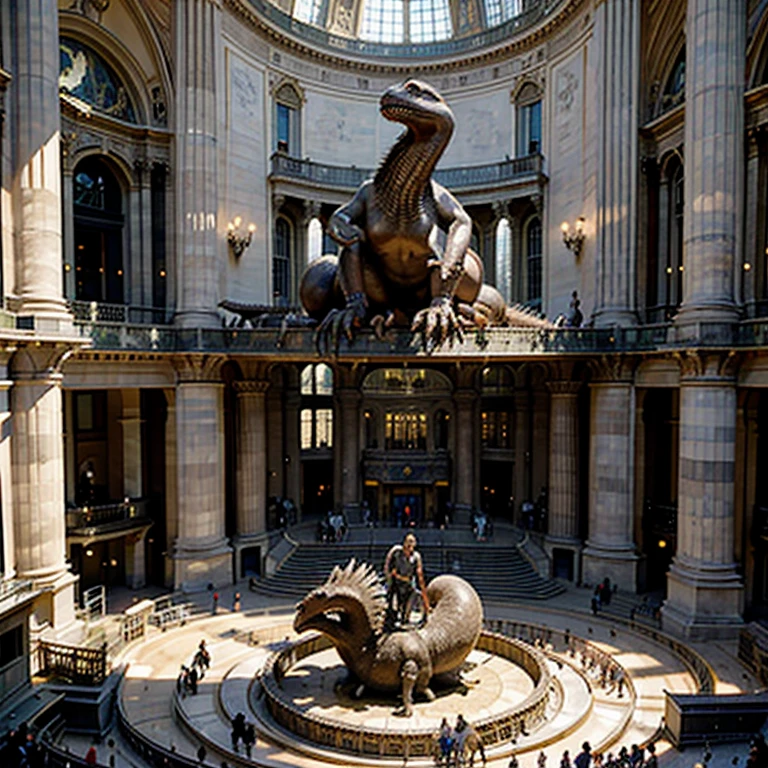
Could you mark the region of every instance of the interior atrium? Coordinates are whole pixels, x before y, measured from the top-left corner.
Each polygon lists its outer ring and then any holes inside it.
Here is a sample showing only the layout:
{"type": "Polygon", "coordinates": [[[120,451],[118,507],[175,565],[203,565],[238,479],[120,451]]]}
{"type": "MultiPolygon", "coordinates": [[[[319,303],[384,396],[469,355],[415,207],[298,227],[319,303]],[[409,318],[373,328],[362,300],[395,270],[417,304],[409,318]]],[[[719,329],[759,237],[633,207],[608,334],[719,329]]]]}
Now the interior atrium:
{"type": "MultiPolygon", "coordinates": [[[[462,571],[485,602],[486,629],[549,645],[550,665],[567,664],[571,630],[597,660],[634,653],[655,661],[633,681],[632,700],[614,702],[594,680],[563,682],[558,713],[587,686],[597,720],[555,729],[555,697],[508,718],[531,768],[542,744],[567,744],[574,758],[589,735],[604,751],[661,740],[664,690],[695,695],[750,693],[768,682],[768,415],[768,127],[768,0],[8,0],[0,5],[0,748],[30,696],[72,696],[54,674],[88,659],[103,671],[81,686],[95,713],[63,730],[101,736],[108,734],[105,686],[134,654],[118,695],[122,745],[136,765],[195,765],[197,744],[207,744],[209,765],[311,765],[333,760],[322,750],[351,750],[342,736],[317,736],[323,747],[296,747],[275,722],[257,735],[267,750],[252,761],[228,748],[228,715],[245,694],[232,679],[260,673],[267,655],[232,656],[231,668],[211,674],[209,711],[176,701],[171,738],[140,732],[141,684],[158,712],[166,712],[179,664],[161,661],[175,642],[196,647],[198,631],[148,637],[147,616],[164,611],[179,621],[220,593],[227,614],[236,592],[259,619],[252,627],[232,604],[232,633],[269,643],[291,633],[285,610],[349,557],[375,562],[413,525],[429,572],[462,571]],[[304,270],[341,247],[329,233],[329,220],[381,166],[403,127],[380,115],[379,100],[388,88],[413,78],[438,91],[456,118],[454,133],[432,175],[471,217],[470,245],[504,302],[548,321],[539,327],[476,327],[457,342],[426,350],[408,329],[360,332],[324,350],[300,305],[304,270]],[[93,605],[142,606],[161,595],[166,602],[118,618],[120,649],[93,629],[93,605]],[[604,619],[589,615],[594,588],[607,581],[618,595],[604,619]],[[343,517],[346,549],[314,542],[334,513],[343,517]],[[215,708],[228,714],[213,726],[205,718],[215,708]]],[[[383,764],[427,747],[417,740],[379,747],[383,764]]],[[[512,748],[503,732],[490,763],[507,766],[512,748]]],[[[223,626],[211,618],[199,631],[218,644],[223,626]]],[[[49,759],[65,758],[50,731],[49,759]]],[[[680,766],[673,749],[658,759],[680,766]]]]}

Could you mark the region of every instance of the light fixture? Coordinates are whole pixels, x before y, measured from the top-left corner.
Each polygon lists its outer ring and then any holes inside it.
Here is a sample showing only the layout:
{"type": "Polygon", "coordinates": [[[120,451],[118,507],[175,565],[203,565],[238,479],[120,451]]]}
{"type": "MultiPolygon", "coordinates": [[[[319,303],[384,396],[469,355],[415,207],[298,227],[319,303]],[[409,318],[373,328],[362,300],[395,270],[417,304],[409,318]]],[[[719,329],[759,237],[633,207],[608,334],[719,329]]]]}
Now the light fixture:
{"type": "Polygon", "coordinates": [[[85,551],[85,555],[88,557],[92,557],[93,555],[94,554],[92,549],[88,549],[85,551]]]}
{"type": "Polygon", "coordinates": [[[751,263],[747,262],[744,262],[743,266],[743,270],[746,272],[750,271],[751,269],[751,263]]]}
{"type": "Polygon", "coordinates": [[[563,236],[563,241],[567,249],[573,252],[575,257],[579,258],[582,250],[585,238],[584,228],[585,224],[585,220],[583,216],[577,218],[573,233],[568,222],[564,221],[561,225],[561,229],[563,236]]]}
{"type": "Polygon", "coordinates": [[[239,258],[245,250],[251,243],[253,235],[256,230],[256,224],[250,223],[247,227],[247,229],[243,227],[243,220],[241,216],[235,216],[233,220],[228,223],[227,228],[227,240],[235,256],[239,258]]]}
{"type": "Polygon", "coordinates": [[[667,543],[664,539],[660,539],[658,542],[658,547],[662,549],[667,547],[667,543]]]}

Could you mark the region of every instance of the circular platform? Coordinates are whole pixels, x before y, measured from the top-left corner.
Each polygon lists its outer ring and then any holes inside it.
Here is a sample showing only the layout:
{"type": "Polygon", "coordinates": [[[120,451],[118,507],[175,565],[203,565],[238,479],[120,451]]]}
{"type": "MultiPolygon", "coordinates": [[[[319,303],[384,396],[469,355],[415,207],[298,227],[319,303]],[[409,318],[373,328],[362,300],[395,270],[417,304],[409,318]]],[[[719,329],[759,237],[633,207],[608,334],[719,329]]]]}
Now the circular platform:
{"type": "Polygon", "coordinates": [[[433,753],[435,735],[444,716],[453,724],[458,711],[471,714],[474,727],[488,748],[510,741],[522,732],[533,730],[543,721],[552,691],[550,671],[544,655],[523,641],[484,631],[464,668],[461,686],[435,687],[436,700],[415,702],[413,717],[408,718],[396,715],[397,699],[374,695],[355,700],[345,684],[346,669],[332,645],[324,636],[317,635],[301,640],[273,654],[266,663],[261,676],[266,708],[274,722],[291,735],[321,747],[374,757],[424,757],[433,753]]]}

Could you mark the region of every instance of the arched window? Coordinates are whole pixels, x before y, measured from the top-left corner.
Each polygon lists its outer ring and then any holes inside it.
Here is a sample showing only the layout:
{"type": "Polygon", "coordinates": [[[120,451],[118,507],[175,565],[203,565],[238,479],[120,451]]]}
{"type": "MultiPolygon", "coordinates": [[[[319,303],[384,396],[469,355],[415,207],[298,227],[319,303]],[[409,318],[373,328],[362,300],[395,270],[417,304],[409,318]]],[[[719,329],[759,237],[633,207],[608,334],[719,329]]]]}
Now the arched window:
{"type": "Polygon", "coordinates": [[[534,308],[540,309],[542,301],[542,230],[541,221],[538,217],[534,217],[529,222],[526,229],[526,257],[527,279],[527,303],[534,308]]]}
{"type": "Polygon", "coordinates": [[[101,157],[87,157],[74,168],[73,179],[74,238],[75,248],[75,299],[85,301],[101,301],[111,303],[124,303],[123,250],[123,235],[124,217],[122,207],[122,193],[117,180],[106,162],[101,157]]]}
{"type": "Polygon", "coordinates": [[[291,83],[285,83],[276,90],[274,98],[274,132],[276,150],[296,157],[301,157],[300,140],[300,113],[302,105],[302,96],[291,83]]]}
{"type": "Polygon", "coordinates": [[[511,231],[509,222],[506,218],[502,218],[498,223],[496,229],[496,287],[499,291],[506,302],[509,303],[511,299],[512,266],[511,261],[511,231]]]}
{"type": "Polygon", "coordinates": [[[483,369],[481,377],[482,408],[481,415],[481,443],[484,448],[503,449],[513,449],[514,433],[514,412],[510,409],[511,397],[514,392],[514,378],[511,370],[504,366],[490,366],[483,369]]]}
{"type": "Polygon", "coordinates": [[[276,306],[287,306],[290,302],[291,295],[290,286],[291,275],[290,270],[292,248],[291,243],[291,226],[285,218],[279,217],[275,223],[273,257],[273,301],[276,306]]]}
{"type": "Polygon", "coordinates": [[[426,450],[427,432],[427,416],[424,412],[410,411],[404,412],[386,412],[385,417],[385,449],[390,450],[426,450]]]}
{"type": "Polygon", "coordinates": [[[323,246],[324,242],[322,226],[318,218],[313,218],[310,222],[308,228],[308,246],[307,263],[311,263],[323,254],[323,246]]]}
{"type": "Polygon", "coordinates": [[[662,94],[659,114],[663,113],[682,103],[685,97],[685,87],[686,53],[685,46],[683,46],[673,66],[665,84],[664,90],[662,94]]]}
{"type": "Polygon", "coordinates": [[[526,83],[520,91],[516,99],[517,113],[517,129],[516,152],[518,157],[539,153],[541,149],[542,131],[542,96],[541,91],[534,83],[526,83]]]}
{"type": "Polygon", "coordinates": [[[332,396],[333,392],[333,371],[329,366],[323,363],[306,365],[302,370],[300,380],[300,389],[302,395],[332,396]]]}

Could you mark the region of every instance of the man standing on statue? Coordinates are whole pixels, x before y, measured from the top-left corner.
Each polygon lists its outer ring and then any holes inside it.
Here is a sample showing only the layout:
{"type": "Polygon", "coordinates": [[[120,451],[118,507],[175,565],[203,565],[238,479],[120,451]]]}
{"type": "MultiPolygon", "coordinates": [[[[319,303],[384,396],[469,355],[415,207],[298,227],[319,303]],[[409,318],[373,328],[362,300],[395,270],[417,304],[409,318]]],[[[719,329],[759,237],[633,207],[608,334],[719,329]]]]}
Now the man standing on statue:
{"type": "Polygon", "coordinates": [[[393,624],[395,616],[393,602],[397,599],[397,613],[400,625],[404,626],[407,621],[406,611],[408,602],[414,591],[413,580],[415,575],[424,604],[424,617],[430,611],[423,572],[421,555],[416,550],[417,539],[413,533],[408,533],[404,538],[402,545],[394,545],[388,553],[385,560],[384,569],[388,584],[387,599],[387,618],[393,624]]]}

